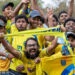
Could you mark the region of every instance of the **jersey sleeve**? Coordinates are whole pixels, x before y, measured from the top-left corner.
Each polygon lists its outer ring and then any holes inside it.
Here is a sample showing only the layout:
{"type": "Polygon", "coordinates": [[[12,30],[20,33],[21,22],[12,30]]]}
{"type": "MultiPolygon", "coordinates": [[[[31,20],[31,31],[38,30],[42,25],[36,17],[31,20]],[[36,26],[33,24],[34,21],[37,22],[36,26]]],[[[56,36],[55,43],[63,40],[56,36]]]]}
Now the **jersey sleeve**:
{"type": "Polygon", "coordinates": [[[26,55],[25,57],[24,51],[20,51],[22,52],[19,51],[19,52],[20,54],[19,59],[24,62],[26,59],[26,55]]]}
{"type": "Polygon", "coordinates": [[[40,53],[40,57],[49,56],[50,56],[50,53],[49,55],[46,47],[44,50],[40,50],[41,52],[40,53]]]}

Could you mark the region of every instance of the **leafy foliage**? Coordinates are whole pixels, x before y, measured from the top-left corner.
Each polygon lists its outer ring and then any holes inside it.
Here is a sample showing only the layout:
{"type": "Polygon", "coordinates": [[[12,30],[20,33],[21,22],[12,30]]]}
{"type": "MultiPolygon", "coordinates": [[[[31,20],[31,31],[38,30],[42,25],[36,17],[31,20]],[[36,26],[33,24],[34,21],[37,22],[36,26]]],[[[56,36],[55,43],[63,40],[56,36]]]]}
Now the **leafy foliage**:
{"type": "MultiPolygon", "coordinates": [[[[68,7],[66,5],[66,1],[65,3],[66,0],[65,1],[60,3],[58,7],[59,8],[54,9],[54,14],[58,15],[57,14],[62,10],[64,10],[68,11],[68,7]]],[[[5,3],[9,2],[13,2],[14,4],[14,8],[18,5],[21,0],[0,0],[0,8],[1,6],[0,10],[0,14],[2,14],[2,7],[5,3]]],[[[43,6],[43,1],[41,0],[37,0],[38,2],[38,6],[39,4],[40,8],[42,8],[46,15],[47,11],[46,13],[46,8],[43,9],[42,4],[43,6]]],[[[74,12],[73,15],[74,16],[75,16],[74,12]]],[[[46,5],[45,7],[47,7],[46,5]]],[[[58,1],[60,0],[57,0],[58,1]]],[[[49,8],[49,5],[48,6],[49,8]]],[[[75,10],[74,11],[75,13],[75,10]]],[[[55,0],[55,1],[56,1],[56,0],[55,0]]]]}

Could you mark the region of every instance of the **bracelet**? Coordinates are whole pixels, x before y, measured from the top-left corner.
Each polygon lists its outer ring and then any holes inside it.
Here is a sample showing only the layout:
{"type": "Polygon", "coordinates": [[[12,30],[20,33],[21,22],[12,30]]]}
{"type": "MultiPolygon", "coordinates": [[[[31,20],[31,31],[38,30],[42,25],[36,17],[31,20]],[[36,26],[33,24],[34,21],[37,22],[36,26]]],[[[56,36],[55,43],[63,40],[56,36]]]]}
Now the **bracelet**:
{"type": "Polygon", "coordinates": [[[6,53],[6,57],[8,57],[9,53],[6,53]]]}

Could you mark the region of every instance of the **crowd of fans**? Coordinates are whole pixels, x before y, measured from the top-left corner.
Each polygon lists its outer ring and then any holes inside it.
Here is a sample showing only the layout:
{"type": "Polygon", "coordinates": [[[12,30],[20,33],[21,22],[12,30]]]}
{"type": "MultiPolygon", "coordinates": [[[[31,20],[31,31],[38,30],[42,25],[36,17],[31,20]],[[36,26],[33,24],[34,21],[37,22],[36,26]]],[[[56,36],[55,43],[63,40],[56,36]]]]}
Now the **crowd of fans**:
{"type": "Polygon", "coordinates": [[[14,4],[11,2],[9,2],[3,5],[2,8],[2,14],[4,15],[0,15],[0,75],[36,75],[36,64],[40,63],[41,62],[41,58],[44,58],[45,56],[49,57],[53,55],[57,54],[57,56],[61,55],[63,56],[70,55],[70,53],[63,48],[61,47],[65,47],[62,43],[62,38],[53,36],[33,35],[25,35],[19,36],[3,37],[4,35],[9,34],[13,34],[18,32],[30,30],[35,29],[35,30],[43,28],[59,27],[60,28],[60,32],[66,32],[67,38],[69,42],[71,48],[75,56],[75,18],[72,17],[74,2],[74,0],[70,0],[70,5],[68,11],[69,12],[62,10],[64,11],[59,12],[58,17],[54,14],[52,9],[47,9],[47,13],[45,17],[43,10],[38,6],[37,0],[21,0],[21,2],[17,5],[15,9],[13,11],[14,4]],[[61,41],[61,42],[59,41],[60,39],[61,41]]]}

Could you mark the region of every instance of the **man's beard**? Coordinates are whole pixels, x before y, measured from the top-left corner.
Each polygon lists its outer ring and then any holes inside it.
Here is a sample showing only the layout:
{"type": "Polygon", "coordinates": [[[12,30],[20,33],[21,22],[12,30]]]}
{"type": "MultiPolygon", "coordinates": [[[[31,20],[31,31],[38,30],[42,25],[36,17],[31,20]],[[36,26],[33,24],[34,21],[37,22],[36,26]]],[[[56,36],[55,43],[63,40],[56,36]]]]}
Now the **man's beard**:
{"type": "Polygon", "coordinates": [[[34,55],[29,55],[31,54],[27,51],[24,52],[27,58],[30,59],[34,59],[38,57],[40,53],[40,51],[38,49],[34,55]]]}

